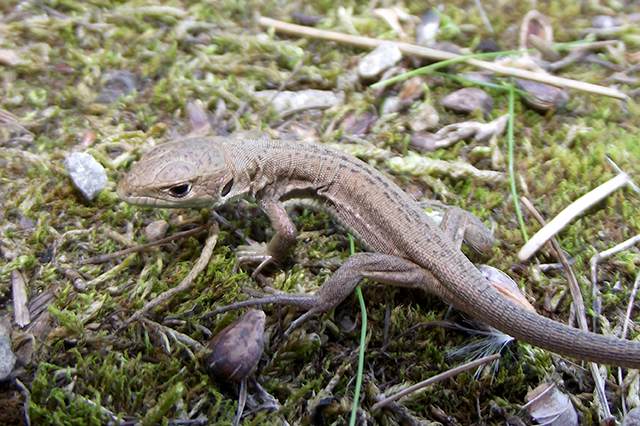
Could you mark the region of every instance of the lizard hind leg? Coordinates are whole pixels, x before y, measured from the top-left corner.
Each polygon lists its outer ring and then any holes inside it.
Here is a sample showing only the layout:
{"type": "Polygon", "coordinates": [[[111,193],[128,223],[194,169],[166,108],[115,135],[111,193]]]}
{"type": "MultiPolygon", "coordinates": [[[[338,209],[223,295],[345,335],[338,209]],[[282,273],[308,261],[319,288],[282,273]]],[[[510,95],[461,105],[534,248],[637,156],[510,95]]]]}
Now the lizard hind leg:
{"type": "Polygon", "coordinates": [[[267,304],[275,304],[292,306],[308,311],[292,323],[285,333],[287,335],[313,315],[326,312],[335,308],[351,294],[357,284],[365,277],[375,281],[404,287],[419,288],[431,292],[439,287],[439,282],[432,276],[430,272],[403,258],[375,253],[356,253],[348,258],[344,264],[313,294],[294,294],[282,292],[276,292],[265,297],[259,297],[235,303],[210,312],[206,316],[211,316],[232,310],[253,306],[267,304]]]}
{"type": "Polygon", "coordinates": [[[461,248],[463,240],[471,247],[478,252],[487,252],[494,246],[494,238],[492,233],[481,220],[472,214],[455,206],[448,206],[443,217],[440,227],[446,235],[450,237],[457,249],[461,248]]]}
{"type": "Polygon", "coordinates": [[[431,292],[439,288],[440,284],[431,273],[416,264],[405,259],[394,256],[375,253],[357,253],[350,256],[346,261],[318,290],[307,302],[311,302],[313,306],[309,307],[307,312],[293,322],[284,334],[287,335],[314,314],[326,312],[336,307],[346,299],[353,291],[357,284],[365,278],[382,283],[404,287],[419,288],[431,292]]]}

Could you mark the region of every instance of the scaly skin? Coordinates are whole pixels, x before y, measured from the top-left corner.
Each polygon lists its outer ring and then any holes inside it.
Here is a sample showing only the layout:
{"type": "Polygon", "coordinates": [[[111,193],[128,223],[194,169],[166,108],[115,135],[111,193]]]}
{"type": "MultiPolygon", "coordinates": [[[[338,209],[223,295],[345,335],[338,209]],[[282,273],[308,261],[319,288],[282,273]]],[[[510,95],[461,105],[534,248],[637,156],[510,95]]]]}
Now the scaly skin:
{"type": "Polygon", "coordinates": [[[311,314],[332,309],[344,299],[361,278],[366,277],[385,283],[420,288],[436,294],[462,311],[518,339],[557,353],[588,361],[634,368],[640,368],[640,343],[612,338],[575,329],[528,311],[499,293],[406,193],[378,171],[354,157],[323,145],[284,141],[231,139],[215,137],[203,137],[183,140],[159,146],[146,155],[119,184],[118,195],[126,202],[139,205],[178,208],[219,206],[239,197],[254,197],[271,220],[276,233],[266,246],[238,248],[238,263],[262,262],[260,267],[281,255],[295,243],[296,230],[281,204],[285,199],[312,196],[319,200],[331,214],[373,252],[354,255],[313,295],[296,295],[280,294],[255,303],[271,302],[295,305],[309,310],[299,321],[311,314]]]}

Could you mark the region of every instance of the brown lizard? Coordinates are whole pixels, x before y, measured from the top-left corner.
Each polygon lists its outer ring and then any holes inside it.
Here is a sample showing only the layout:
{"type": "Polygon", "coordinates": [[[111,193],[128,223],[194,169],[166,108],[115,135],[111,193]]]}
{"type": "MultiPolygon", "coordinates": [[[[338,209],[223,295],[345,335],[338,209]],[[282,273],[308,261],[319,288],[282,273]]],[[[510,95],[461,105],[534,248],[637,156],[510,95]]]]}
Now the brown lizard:
{"type": "Polygon", "coordinates": [[[289,327],[297,326],[311,315],[330,310],[342,302],[363,278],[400,286],[418,288],[437,295],[460,310],[517,339],[557,353],[588,361],[640,369],[640,343],[609,337],[572,328],[527,310],[500,294],[444,233],[406,193],[381,173],[355,157],[323,145],[288,141],[235,139],[215,137],[199,137],[165,144],[155,148],[144,157],[118,185],[118,196],[128,203],[146,206],[181,208],[217,207],[240,197],[253,197],[270,219],[275,232],[268,244],[238,247],[238,264],[260,262],[259,269],[284,253],[295,244],[297,230],[284,208],[284,201],[294,198],[314,198],[370,252],[353,254],[313,295],[280,293],[270,297],[241,302],[233,307],[267,303],[289,304],[308,310],[289,327]]]}

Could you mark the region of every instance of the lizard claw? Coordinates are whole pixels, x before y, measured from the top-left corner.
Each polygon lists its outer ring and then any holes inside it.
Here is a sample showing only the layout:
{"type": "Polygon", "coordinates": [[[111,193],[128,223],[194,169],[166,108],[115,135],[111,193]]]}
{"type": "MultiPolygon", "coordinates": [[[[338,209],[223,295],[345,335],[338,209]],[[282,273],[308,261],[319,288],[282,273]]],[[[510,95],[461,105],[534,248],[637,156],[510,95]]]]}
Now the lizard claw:
{"type": "Polygon", "coordinates": [[[267,245],[268,244],[262,243],[260,244],[239,246],[236,251],[237,259],[236,265],[240,266],[252,263],[260,263],[253,272],[251,276],[253,279],[258,275],[263,268],[274,261],[274,257],[269,253],[267,245]]]}

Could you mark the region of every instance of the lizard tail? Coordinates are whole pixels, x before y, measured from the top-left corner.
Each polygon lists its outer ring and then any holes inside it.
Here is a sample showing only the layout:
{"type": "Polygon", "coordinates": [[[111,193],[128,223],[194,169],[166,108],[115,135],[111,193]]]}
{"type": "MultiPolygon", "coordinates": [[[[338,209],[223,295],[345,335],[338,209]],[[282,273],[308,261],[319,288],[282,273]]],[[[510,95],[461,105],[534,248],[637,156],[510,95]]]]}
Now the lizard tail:
{"type": "Polygon", "coordinates": [[[470,264],[466,274],[456,274],[456,283],[444,284],[436,291],[441,297],[460,309],[493,327],[517,339],[559,354],[587,361],[630,368],[640,368],[640,342],[619,339],[574,328],[527,310],[502,295],[486,279],[478,280],[475,268],[470,264]]]}

